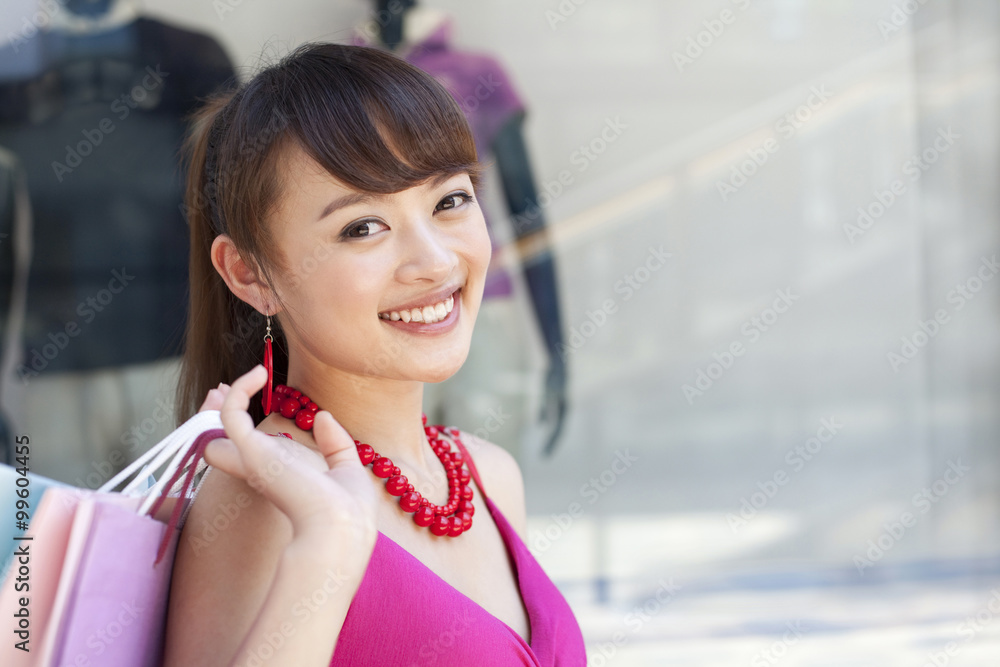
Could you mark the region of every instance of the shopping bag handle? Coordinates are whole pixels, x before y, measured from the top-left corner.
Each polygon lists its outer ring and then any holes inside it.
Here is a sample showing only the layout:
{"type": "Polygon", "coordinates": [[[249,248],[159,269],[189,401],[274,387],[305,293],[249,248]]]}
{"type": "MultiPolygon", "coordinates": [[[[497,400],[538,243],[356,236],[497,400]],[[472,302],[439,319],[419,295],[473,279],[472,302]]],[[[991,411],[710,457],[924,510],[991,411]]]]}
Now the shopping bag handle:
{"type": "MultiPolygon", "coordinates": [[[[188,446],[197,435],[209,429],[222,428],[221,416],[218,410],[205,410],[195,414],[128,466],[99,488],[98,492],[111,492],[134,473],[142,469],[152,472],[159,469],[163,464],[175,456],[183,447],[188,446]],[[149,465],[142,466],[155,457],[149,465]]],[[[146,480],[144,475],[140,474],[122,490],[122,494],[128,494],[146,480]]],[[[147,494],[155,493],[156,485],[147,494]]],[[[171,474],[173,470],[172,466],[165,474],[171,474]]]]}
{"type": "Polygon", "coordinates": [[[148,513],[152,517],[168,496],[169,491],[182,475],[187,473],[177,501],[174,506],[154,562],[154,567],[162,559],[168,546],[174,529],[178,524],[182,510],[194,477],[199,460],[203,457],[204,451],[210,441],[215,439],[227,437],[225,431],[220,428],[207,430],[201,433],[190,446],[181,458],[172,467],[173,471],[169,479],[164,475],[165,482],[160,487],[159,493],[151,493],[143,503],[139,510],[140,515],[148,513]]]}
{"type": "Polygon", "coordinates": [[[181,441],[179,446],[173,447],[173,454],[165,450],[150,467],[158,469],[167,458],[171,459],[164,471],[153,485],[142,494],[146,499],[141,506],[140,513],[144,513],[148,509],[164,487],[168,489],[172,488],[173,481],[169,481],[178,468],[183,469],[185,458],[187,451],[199,435],[207,430],[223,428],[218,411],[205,411],[194,416],[177,429],[181,441]]]}

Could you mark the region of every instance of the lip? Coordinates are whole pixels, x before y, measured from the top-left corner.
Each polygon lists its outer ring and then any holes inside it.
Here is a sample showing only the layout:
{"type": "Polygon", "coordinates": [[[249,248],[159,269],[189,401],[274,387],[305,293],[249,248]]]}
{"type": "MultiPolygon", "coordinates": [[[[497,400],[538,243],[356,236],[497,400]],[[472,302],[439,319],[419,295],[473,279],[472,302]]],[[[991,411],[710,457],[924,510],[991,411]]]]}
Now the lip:
{"type": "Polygon", "coordinates": [[[420,298],[404,304],[379,311],[381,313],[388,313],[395,311],[409,310],[415,308],[421,308],[428,305],[436,304],[446,299],[461,288],[461,285],[456,283],[446,286],[435,292],[420,298]]]}
{"type": "Polygon", "coordinates": [[[401,320],[393,320],[378,318],[381,323],[412,333],[425,334],[434,334],[445,333],[452,330],[456,326],[460,309],[461,298],[460,300],[461,288],[455,288],[452,292],[444,294],[438,301],[446,299],[454,294],[454,304],[451,312],[442,320],[429,324],[421,322],[405,322],[401,320]]]}

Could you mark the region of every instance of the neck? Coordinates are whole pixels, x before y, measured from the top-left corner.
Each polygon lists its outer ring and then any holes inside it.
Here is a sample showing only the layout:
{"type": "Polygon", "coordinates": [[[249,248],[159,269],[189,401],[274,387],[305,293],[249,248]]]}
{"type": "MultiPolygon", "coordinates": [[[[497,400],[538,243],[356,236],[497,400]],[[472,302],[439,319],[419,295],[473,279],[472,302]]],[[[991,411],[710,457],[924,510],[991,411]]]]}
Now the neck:
{"type": "Polygon", "coordinates": [[[70,34],[93,34],[106,32],[132,23],[140,16],[134,0],[109,0],[105,2],[81,2],[62,4],[56,3],[57,8],[50,18],[50,29],[70,34]]]}
{"type": "Polygon", "coordinates": [[[114,0],[64,0],[64,7],[73,13],[82,16],[96,17],[107,14],[114,0]]]}
{"type": "Polygon", "coordinates": [[[404,40],[406,44],[411,45],[423,41],[443,22],[449,17],[444,11],[422,6],[413,7],[407,14],[404,29],[404,40]]]}
{"type": "Polygon", "coordinates": [[[330,412],[353,438],[370,445],[381,455],[388,457],[406,473],[419,471],[429,474],[434,470],[437,460],[425,436],[422,418],[423,383],[419,381],[397,380],[355,374],[316,363],[305,365],[290,360],[288,384],[311,398],[321,409],[330,412]]]}
{"type": "Polygon", "coordinates": [[[448,18],[448,14],[443,11],[419,5],[405,10],[401,13],[392,13],[383,15],[380,20],[374,19],[359,27],[358,31],[368,40],[377,39],[392,50],[405,53],[414,45],[423,41],[448,18]]]}

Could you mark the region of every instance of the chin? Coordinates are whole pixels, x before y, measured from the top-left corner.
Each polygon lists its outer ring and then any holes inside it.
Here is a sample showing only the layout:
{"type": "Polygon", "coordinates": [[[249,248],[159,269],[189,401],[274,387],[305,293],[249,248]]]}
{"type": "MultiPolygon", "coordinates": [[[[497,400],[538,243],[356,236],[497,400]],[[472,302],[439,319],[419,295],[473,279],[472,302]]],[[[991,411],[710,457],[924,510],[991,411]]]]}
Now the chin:
{"type": "Polygon", "coordinates": [[[421,378],[421,382],[428,384],[436,384],[445,381],[454,375],[457,370],[454,372],[440,374],[428,375],[421,378]]]}
{"type": "Polygon", "coordinates": [[[437,383],[442,382],[455,375],[464,363],[468,355],[469,349],[469,345],[465,345],[462,350],[448,356],[437,361],[437,363],[431,362],[425,366],[421,375],[421,381],[428,383],[437,383]]]}

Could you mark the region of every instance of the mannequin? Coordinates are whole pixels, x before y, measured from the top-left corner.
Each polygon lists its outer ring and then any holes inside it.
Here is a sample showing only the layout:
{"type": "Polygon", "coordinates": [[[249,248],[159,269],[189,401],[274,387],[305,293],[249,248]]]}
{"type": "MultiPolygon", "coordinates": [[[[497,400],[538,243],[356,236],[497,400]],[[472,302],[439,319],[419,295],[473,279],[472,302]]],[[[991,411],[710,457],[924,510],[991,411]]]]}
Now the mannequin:
{"type": "Polygon", "coordinates": [[[15,462],[16,440],[23,433],[15,430],[13,418],[22,411],[18,400],[21,396],[18,390],[13,369],[21,360],[21,347],[28,275],[31,253],[31,220],[30,201],[23,172],[15,156],[0,147],[0,255],[3,259],[0,263],[0,284],[5,288],[0,294],[0,386],[0,447],[3,451],[0,461],[13,466],[15,462]]]}
{"type": "Polygon", "coordinates": [[[133,0],[65,0],[42,31],[0,51],[0,61],[16,59],[23,52],[36,53],[36,70],[0,79],[0,145],[17,154],[26,175],[33,214],[34,250],[28,281],[22,362],[15,369],[15,385],[25,396],[24,426],[42,445],[33,450],[33,469],[40,474],[83,486],[93,464],[104,470],[122,466],[175,425],[168,414],[147,421],[157,396],[171,396],[170,373],[174,373],[186,322],[188,231],[181,207],[183,175],[176,158],[186,127],[185,117],[201,99],[235,76],[230,61],[215,39],[140,16],[133,0]],[[60,420],[45,419],[45,402],[60,410],[60,420]],[[131,429],[146,422],[143,432],[136,434],[131,429]]]}
{"type": "MultiPolygon", "coordinates": [[[[546,233],[545,221],[537,205],[537,194],[523,133],[524,111],[508,83],[482,95],[478,94],[462,107],[476,131],[477,146],[481,156],[492,154],[498,168],[506,203],[512,219],[516,240],[546,233]],[[488,97],[492,94],[512,96],[502,116],[484,120],[480,117],[482,110],[495,102],[488,97]]],[[[447,16],[418,6],[416,0],[376,0],[375,30],[381,44],[448,84],[461,84],[459,77],[466,76],[476,80],[475,73],[488,72],[484,80],[493,81],[494,75],[506,82],[506,76],[493,59],[476,54],[460,54],[469,60],[456,66],[457,58],[437,57],[430,51],[447,48],[443,41],[447,28],[447,16]]],[[[551,456],[561,431],[567,407],[566,392],[566,366],[559,352],[562,341],[558,296],[553,257],[547,249],[522,267],[533,308],[549,358],[549,366],[545,382],[541,419],[550,429],[542,453],[551,456]]],[[[492,286],[488,278],[485,299],[509,293],[509,278],[500,270],[492,286]]]]}

